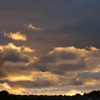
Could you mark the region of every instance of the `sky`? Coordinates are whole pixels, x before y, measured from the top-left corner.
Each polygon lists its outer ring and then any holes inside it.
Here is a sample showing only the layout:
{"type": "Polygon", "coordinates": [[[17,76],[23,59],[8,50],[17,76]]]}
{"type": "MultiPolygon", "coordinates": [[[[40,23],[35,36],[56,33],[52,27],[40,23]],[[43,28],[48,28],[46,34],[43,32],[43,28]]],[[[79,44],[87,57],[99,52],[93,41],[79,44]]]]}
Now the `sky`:
{"type": "Polygon", "coordinates": [[[0,0],[0,90],[6,90],[10,92],[10,93],[19,94],[52,95],[57,95],[61,94],[68,95],[72,95],[78,93],[82,94],[85,92],[87,92],[100,89],[100,31],[100,0],[0,0]]]}

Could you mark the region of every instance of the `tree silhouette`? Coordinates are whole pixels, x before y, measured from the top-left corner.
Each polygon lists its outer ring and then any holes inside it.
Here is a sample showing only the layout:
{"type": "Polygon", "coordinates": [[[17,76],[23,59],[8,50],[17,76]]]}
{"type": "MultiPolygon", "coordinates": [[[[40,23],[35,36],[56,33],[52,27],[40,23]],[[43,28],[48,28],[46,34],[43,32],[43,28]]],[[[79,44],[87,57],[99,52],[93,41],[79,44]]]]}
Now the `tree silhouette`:
{"type": "Polygon", "coordinates": [[[0,100],[100,100],[100,91],[92,91],[89,93],[83,95],[77,94],[73,96],[59,95],[60,96],[55,95],[51,96],[43,95],[38,96],[36,95],[18,95],[10,94],[6,91],[4,90],[0,92],[0,100]]]}
{"type": "Polygon", "coordinates": [[[6,96],[10,94],[6,91],[4,90],[3,90],[0,92],[0,95],[6,96]]]}

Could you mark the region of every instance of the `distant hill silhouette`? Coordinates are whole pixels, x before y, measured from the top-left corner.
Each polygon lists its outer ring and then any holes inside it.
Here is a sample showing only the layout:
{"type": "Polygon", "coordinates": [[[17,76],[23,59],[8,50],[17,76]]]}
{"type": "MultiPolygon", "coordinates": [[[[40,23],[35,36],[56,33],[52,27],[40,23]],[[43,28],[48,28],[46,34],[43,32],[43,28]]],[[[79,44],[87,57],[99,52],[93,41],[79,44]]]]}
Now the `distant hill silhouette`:
{"type": "Polygon", "coordinates": [[[73,96],[64,96],[66,95],[62,96],[63,95],[55,96],[57,95],[53,96],[48,96],[44,95],[46,96],[42,95],[41,96],[33,95],[18,95],[10,94],[6,91],[4,90],[0,92],[0,100],[100,100],[100,91],[99,90],[97,91],[92,91],[89,93],[84,93],[84,95],[77,94],[73,96]]]}

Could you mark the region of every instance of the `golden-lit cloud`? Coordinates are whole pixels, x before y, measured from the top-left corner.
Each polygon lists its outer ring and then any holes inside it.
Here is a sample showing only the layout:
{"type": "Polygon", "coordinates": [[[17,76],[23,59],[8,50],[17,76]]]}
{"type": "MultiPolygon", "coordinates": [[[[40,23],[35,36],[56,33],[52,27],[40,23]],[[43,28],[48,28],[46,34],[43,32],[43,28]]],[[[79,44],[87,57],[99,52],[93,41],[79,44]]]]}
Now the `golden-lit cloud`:
{"type": "Polygon", "coordinates": [[[4,90],[7,89],[11,89],[10,85],[4,82],[5,83],[0,84],[0,89],[4,90]]]}
{"type": "Polygon", "coordinates": [[[25,88],[20,87],[20,85],[16,85],[12,87],[7,83],[4,83],[0,84],[0,89],[2,90],[6,90],[10,93],[15,94],[25,94],[25,88]]]}
{"type": "Polygon", "coordinates": [[[44,2],[41,0],[39,2],[36,0],[9,0],[9,2],[5,2],[2,0],[0,2],[0,42],[0,87],[3,87],[3,89],[8,90],[13,93],[22,93],[29,90],[33,94],[37,93],[38,94],[73,94],[77,92],[91,90],[96,89],[100,89],[100,37],[99,39],[100,31],[100,13],[99,15],[100,9],[100,0],[63,0],[63,2],[60,0],[44,0],[47,2],[44,2]],[[90,47],[85,47],[85,46],[93,45],[90,47]],[[82,7],[79,6],[82,4],[82,7]],[[24,5],[23,2],[24,1],[24,5]]]}
{"type": "Polygon", "coordinates": [[[30,22],[27,26],[28,29],[35,30],[43,31],[43,29],[42,28],[33,26],[30,22]]]}
{"type": "Polygon", "coordinates": [[[27,63],[35,62],[33,61],[37,59],[34,59],[34,55],[33,57],[28,54],[34,54],[32,53],[36,50],[29,48],[31,47],[23,46],[17,46],[13,43],[9,43],[5,45],[0,45],[0,56],[1,54],[0,59],[0,63],[1,67],[3,63],[4,65],[4,61],[6,61],[5,65],[9,64],[10,66],[12,62],[12,64],[13,66],[14,64],[13,63],[16,62],[17,63],[18,61],[18,64],[22,64],[19,62],[23,62],[29,64],[27,63]]]}
{"type": "Polygon", "coordinates": [[[8,78],[9,81],[14,81],[12,82],[17,81],[32,81],[33,79],[33,77],[29,75],[27,76],[25,76],[24,74],[19,76],[13,76],[15,75],[11,76],[11,74],[8,78]]]}
{"type": "Polygon", "coordinates": [[[82,79],[84,85],[92,85],[92,86],[96,84],[97,84],[97,80],[92,78],[84,78],[86,79],[82,79]]]}
{"type": "Polygon", "coordinates": [[[54,73],[63,74],[64,74],[69,71],[71,72],[72,71],[77,71],[88,70],[92,70],[96,71],[96,68],[97,70],[100,64],[99,60],[100,58],[100,49],[94,48],[96,47],[84,48],[77,48],[72,46],[70,47],[59,47],[53,48],[55,49],[50,52],[37,62],[38,67],[35,67],[39,70],[44,71],[49,71],[54,73]]]}
{"type": "Polygon", "coordinates": [[[12,40],[21,41],[26,41],[27,39],[26,35],[21,33],[20,31],[16,32],[13,33],[13,32],[8,33],[4,32],[4,36],[8,38],[11,38],[12,40]]]}
{"type": "Polygon", "coordinates": [[[10,89],[8,89],[8,92],[12,94],[19,94],[26,95],[27,94],[27,90],[25,88],[14,86],[16,87],[14,87],[10,89]]]}
{"type": "MultiPolygon", "coordinates": [[[[45,55],[34,62],[32,62],[26,65],[23,63],[20,64],[18,63],[22,61],[17,59],[15,59],[16,62],[17,60],[18,66],[17,64],[15,65],[14,61],[13,62],[15,55],[12,60],[10,57],[7,57],[7,59],[9,58],[4,65],[3,69],[0,69],[2,73],[0,73],[0,79],[2,79],[0,82],[3,83],[5,83],[4,82],[8,84],[7,86],[9,87],[12,86],[11,89],[15,88],[15,87],[19,88],[20,91],[18,92],[23,93],[26,91],[29,93],[31,92],[27,90],[30,88],[31,88],[32,92],[30,93],[36,93],[34,92],[37,88],[37,93],[35,94],[50,94],[48,95],[55,94],[61,94],[59,93],[66,95],[73,95],[77,93],[83,93],[83,92],[79,90],[83,87],[86,87],[98,85],[100,84],[99,80],[100,80],[99,75],[100,77],[100,73],[98,70],[98,72],[94,69],[97,69],[100,64],[99,60],[100,58],[100,49],[99,49],[95,47],[81,48],[77,48],[73,46],[69,46],[71,47],[56,47],[51,51],[45,55]],[[64,86],[69,86],[67,87],[64,90],[64,86]],[[77,86],[79,88],[74,88],[77,86]],[[56,86],[56,90],[54,89],[56,86]],[[38,90],[40,89],[41,91],[38,90]],[[91,65],[92,63],[92,67],[91,65]],[[48,89],[49,87],[49,91],[48,89]],[[45,92],[44,90],[45,88],[45,92]]],[[[33,53],[32,49],[28,47],[24,46],[16,46],[16,45],[12,43],[8,43],[10,44],[0,46],[1,54],[5,51],[5,53],[6,55],[6,52],[15,51],[22,56],[23,56],[23,54],[33,53]]],[[[17,94],[17,90],[15,89],[14,93],[16,92],[17,94]]],[[[32,59],[29,60],[29,61],[30,62],[32,59]]],[[[29,55],[26,56],[30,57],[29,55]]],[[[12,55],[14,54],[12,53],[11,53],[12,55]]]]}
{"type": "Polygon", "coordinates": [[[0,45],[0,50],[1,52],[5,51],[14,50],[18,52],[28,52],[33,53],[35,50],[25,46],[17,46],[13,43],[9,43],[6,45],[0,45]]]}
{"type": "Polygon", "coordinates": [[[39,59],[41,60],[37,62],[38,67],[35,67],[39,70],[44,71],[49,71],[53,73],[60,74],[65,74],[69,71],[76,71],[76,70],[78,71],[86,69],[86,65],[87,67],[85,60],[84,61],[85,57],[89,51],[85,50],[86,49],[81,49],[73,47],[65,47],[67,48],[61,47],[57,47],[59,48],[54,48],[54,50],[53,50],[46,55],[41,59],[39,59]]]}

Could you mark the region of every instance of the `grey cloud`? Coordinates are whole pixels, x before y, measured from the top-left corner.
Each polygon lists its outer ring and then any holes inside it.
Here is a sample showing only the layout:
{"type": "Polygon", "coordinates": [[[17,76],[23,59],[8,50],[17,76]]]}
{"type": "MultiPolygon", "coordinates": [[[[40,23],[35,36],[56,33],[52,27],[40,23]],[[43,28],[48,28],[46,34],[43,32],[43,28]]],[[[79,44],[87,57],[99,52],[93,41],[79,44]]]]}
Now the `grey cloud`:
{"type": "Polygon", "coordinates": [[[8,80],[10,80],[10,76],[16,77],[25,76],[30,76],[33,70],[24,66],[25,65],[21,66],[17,66],[5,65],[6,66],[2,66],[4,67],[0,69],[0,80],[5,80],[3,81],[8,80]]]}
{"type": "MultiPolygon", "coordinates": [[[[44,0],[44,1],[34,0],[34,1],[31,0],[29,1],[28,0],[22,0],[22,1],[18,0],[14,2],[13,0],[10,0],[9,2],[7,2],[4,0],[4,1],[1,1],[1,4],[3,4],[1,5],[1,8],[6,8],[7,9],[8,8],[8,9],[11,9],[14,8],[15,11],[17,9],[17,10],[20,10],[21,9],[21,10],[27,10],[28,9],[28,10],[34,8],[34,9],[40,9],[41,10],[41,7],[43,11],[44,7],[48,7],[49,4],[49,8],[51,4],[52,6],[55,6],[56,3],[58,7],[61,2],[62,4],[66,2],[68,3],[71,2],[72,0],[63,0],[63,2],[60,1],[60,0],[57,1],[53,1],[53,0],[50,1],[49,0],[44,0]],[[36,5],[38,5],[39,7],[37,8],[37,6],[36,5]],[[3,7],[2,5],[4,5],[3,7]],[[20,6],[18,7],[18,5],[20,6]],[[24,1],[24,4],[23,4],[24,1]],[[43,7],[43,8],[42,8],[43,7]]],[[[46,10],[46,9],[45,10],[46,10]]]]}
{"type": "Polygon", "coordinates": [[[5,80],[6,77],[7,79],[8,74],[5,70],[1,69],[0,70],[0,80],[5,80]]]}
{"type": "Polygon", "coordinates": [[[74,53],[69,51],[70,52],[63,50],[59,51],[56,51],[51,54],[49,54],[44,57],[43,57],[41,62],[44,62],[51,63],[49,62],[53,63],[58,61],[56,61],[57,59],[61,60],[59,59],[64,60],[73,60],[78,58],[78,55],[74,53]]]}
{"type": "Polygon", "coordinates": [[[69,85],[78,86],[82,86],[83,84],[84,83],[80,80],[73,79],[70,83],[69,81],[69,85]]]}
{"type": "MultiPolygon", "coordinates": [[[[6,65],[8,66],[3,67],[4,69],[3,71],[2,69],[1,77],[2,81],[4,78],[4,80],[10,75],[19,77],[19,75],[30,76],[33,71],[43,73],[48,72],[52,75],[49,78],[45,78],[41,75],[39,76],[37,75],[35,80],[30,82],[29,81],[30,86],[29,87],[34,88],[38,88],[47,87],[56,86],[60,84],[63,85],[78,86],[84,85],[85,83],[84,79],[90,78],[94,79],[99,80],[99,71],[98,73],[92,72],[94,73],[83,72],[88,70],[93,69],[91,66],[87,65],[88,61],[89,58],[90,60],[92,56],[92,61],[94,56],[94,59],[97,54],[98,56],[99,49],[93,47],[86,49],[81,49],[73,47],[69,47],[63,48],[65,47],[58,47],[60,48],[55,48],[50,52],[42,58],[41,58],[34,63],[30,64],[26,67],[20,66],[15,67],[6,65]],[[53,75],[57,75],[57,79],[59,79],[56,81],[53,79],[50,78],[54,76],[53,75]],[[87,68],[89,67],[90,69],[87,68]],[[78,73],[80,74],[75,74],[78,73]],[[57,84],[58,82],[59,84],[57,84]]],[[[16,81],[15,83],[11,82],[11,84],[19,84],[23,87],[24,87],[28,88],[28,82],[26,81],[16,81]]],[[[96,63],[94,61],[93,65],[95,66],[96,63]]],[[[95,68],[97,68],[97,64],[96,66],[95,68]]],[[[89,82],[87,81],[85,82],[87,82],[86,84],[89,82]]]]}
{"type": "Polygon", "coordinates": [[[41,77],[37,77],[34,81],[22,81],[24,80],[20,81],[11,81],[5,80],[1,80],[0,83],[2,83],[6,82],[8,84],[12,87],[19,86],[25,88],[35,88],[33,89],[38,88],[46,88],[44,87],[48,88],[47,87],[57,86],[58,84],[58,83],[54,81],[56,80],[50,79],[52,80],[45,78],[41,77]]]}
{"type": "Polygon", "coordinates": [[[1,62],[5,61],[16,62],[29,62],[30,61],[30,57],[29,57],[28,53],[33,53],[34,50],[30,49],[29,47],[21,46],[16,46],[16,45],[12,43],[8,43],[7,45],[0,45],[0,53],[1,57],[0,58],[1,62]]]}
{"type": "MultiPolygon", "coordinates": [[[[80,86],[84,85],[84,87],[87,86],[87,87],[89,86],[85,84],[86,79],[87,81],[87,83],[91,81],[92,84],[92,80],[95,80],[99,82],[100,78],[99,75],[100,77],[100,72],[81,72],[79,73],[75,76],[75,77],[70,83],[71,85],[80,86]],[[89,79],[90,79],[90,80],[89,81],[89,79]]],[[[97,84],[98,85],[100,83],[96,83],[93,85],[97,84]]],[[[91,86],[90,85],[90,87],[91,87],[91,86]]]]}
{"type": "MultiPolygon", "coordinates": [[[[65,74],[69,72],[69,71],[72,72],[77,72],[75,71],[80,72],[81,70],[85,70],[86,69],[86,65],[84,61],[85,60],[80,60],[80,61],[72,64],[68,63],[70,64],[65,63],[58,65],[51,66],[51,67],[55,67],[50,69],[51,71],[52,72],[56,74],[64,75],[65,74]]],[[[50,66],[48,69],[49,71],[50,66]]]]}
{"type": "MultiPolygon", "coordinates": [[[[6,40],[3,36],[2,32],[12,32],[20,31],[26,34],[29,40],[24,43],[18,42],[17,41],[13,41],[15,43],[19,45],[23,45],[22,44],[30,46],[36,49],[36,51],[35,55],[39,55],[39,59],[35,62],[30,65],[24,66],[24,64],[28,62],[30,60],[28,55],[20,53],[14,50],[8,50],[2,54],[0,52],[0,80],[5,80],[7,79],[9,75],[16,76],[22,75],[23,76],[27,75],[26,76],[30,75],[33,70],[43,72],[41,73],[49,72],[53,75],[53,74],[58,76],[56,77],[63,77],[63,78],[59,78],[59,84],[61,81],[62,87],[61,85],[62,88],[64,83],[65,84],[69,86],[83,86],[84,89],[89,88],[87,87],[86,87],[81,79],[84,79],[88,77],[91,77],[98,81],[100,76],[98,71],[98,73],[90,72],[92,73],[86,73],[82,71],[87,70],[91,70],[93,71],[99,69],[98,65],[100,65],[100,52],[98,51],[84,50],[89,52],[89,54],[87,54],[83,58],[82,53],[80,54],[73,52],[68,51],[54,52],[52,54],[44,55],[49,51],[51,51],[53,47],[65,47],[73,45],[73,46],[78,47],[90,46],[90,45],[98,47],[100,47],[100,27],[99,29],[100,23],[100,0],[90,0],[92,1],[86,0],[56,0],[58,1],[50,0],[42,0],[44,1],[36,0],[8,0],[10,1],[2,0],[4,1],[0,1],[0,27],[1,31],[0,36],[0,42],[1,44],[5,44],[12,41],[13,40],[7,39],[6,40]],[[29,24],[27,23],[32,23],[32,25],[37,26],[38,26],[44,29],[44,31],[36,32],[38,31],[29,30],[25,27],[23,26],[29,24]],[[20,62],[25,63],[20,66],[15,65],[17,66],[5,65],[7,62],[14,63],[16,64],[20,62]],[[80,73],[76,76],[72,76],[71,73],[80,73]],[[70,82],[65,82],[65,80],[69,81],[70,82]],[[76,79],[80,77],[80,80],[76,79]]],[[[41,88],[46,86],[49,87],[57,85],[53,80],[45,79],[43,79],[41,75],[39,79],[38,77],[34,82],[25,81],[12,84],[14,83],[6,82],[12,85],[20,84],[24,87],[32,87],[36,88],[41,87],[41,88]]],[[[94,86],[93,89],[96,87],[97,88],[98,87],[94,86]]],[[[76,50],[79,52],[81,51],[76,50]]],[[[0,82],[3,83],[3,81],[0,82]]]]}
{"type": "Polygon", "coordinates": [[[73,71],[84,70],[86,68],[85,61],[84,60],[80,60],[79,62],[72,64],[63,64],[59,65],[60,68],[58,69],[65,71],[63,70],[69,71],[73,71]]]}
{"type": "Polygon", "coordinates": [[[9,81],[7,80],[0,80],[0,84],[5,83],[3,82],[7,83],[9,81]]]}
{"type": "Polygon", "coordinates": [[[28,56],[24,55],[22,56],[19,52],[12,50],[8,50],[10,51],[4,52],[3,56],[4,54],[4,58],[2,58],[6,61],[17,62],[29,62],[29,60],[28,56]]]}
{"type": "Polygon", "coordinates": [[[4,72],[6,71],[3,71],[3,69],[5,61],[0,53],[0,79],[4,78],[8,75],[4,72]]]}
{"type": "Polygon", "coordinates": [[[41,87],[47,87],[56,86],[57,84],[57,83],[53,81],[55,80],[50,80],[42,78],[37,78],[33,83],[34,87],[40,88],[41,87]]]}
{"type": "MultiPolygon", "coordinates": [[[[49,71],[53,73],[60,74],[64,74],[68,72],[69,71],[76,71],[85,70],[87,66],[86,65],[85,60],[84,62],[84,57],[83,57],[75,51],[70,49],[72,49],[70,46],[68,50],[68,48],[59,48],[55,49],[45,56],[35,63],[33,65],[34,68],[41,71],[46,72],[44,71],[49,71]]],[[[76,47],[75,49],[77,50],[76,47]]],[[[30,66],[32,66],[31,64],[30,66]]]]}
{"type": "Polygon", "coordinates": [[[33,88],[34,86],[33,87],[33,82],[31,81],[17,81],[13,82],[11,81],[6,82],[12,87],[21,86],[19,87],[28,88],[33,88]]]}
{"type": "Polygon", "coordinates": [[[83,87],[84,86],[75,87],[78,89],[85,92],[87,91],[98,90],[100,87],[100,85],[97,85],[97,84],[93,86],[87,85],[89,86],[85,86],[83,87]]]}
{"type": "Polygon", "coordinates": [[[4,59],[1,58],[3,58],[1,53],[0,56],[0,70],[4,64],[5,60],[4,62],[4,59]]]}
{"type": "Polygon", "coordinates": [[[83,78],[93,78],[97,80],[100,80],[100,72],[82,72],[84,73],[80,73],[76,76],[78,77],[83,78]]]}
{"type": "Polygon", "coordinates": [[[46,55],[42,58],[38,60],[38,61],[31,65],[29,65],[33,67],[33,68],[43,72],[49,71],[50,72],[58,74],[65,74],[70,71],[70,72],[74,72],[87,71],[91,70],[92,71],[98,70],[100,63],[99,61],[100,57],[99,53],[100,49],[98,49],[94,47],[90,47],[88,51],[88,49],[81,49],[73,47],[65,47],[67,48],[62,47],[62,48],[60,47],[58,48],[56,48],[50,52],[50,53],[46,55]]]}

